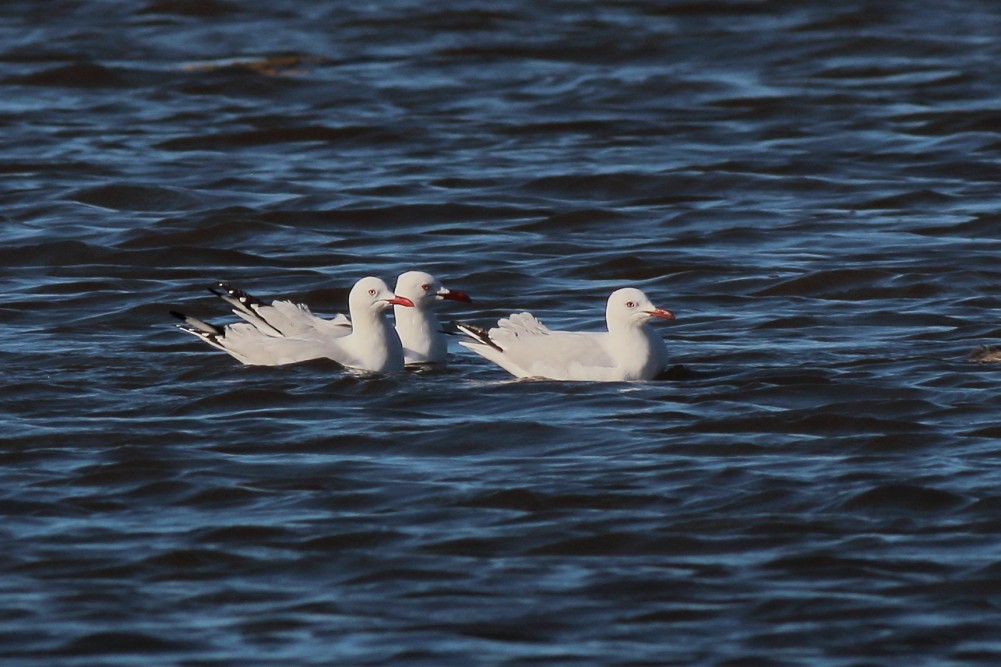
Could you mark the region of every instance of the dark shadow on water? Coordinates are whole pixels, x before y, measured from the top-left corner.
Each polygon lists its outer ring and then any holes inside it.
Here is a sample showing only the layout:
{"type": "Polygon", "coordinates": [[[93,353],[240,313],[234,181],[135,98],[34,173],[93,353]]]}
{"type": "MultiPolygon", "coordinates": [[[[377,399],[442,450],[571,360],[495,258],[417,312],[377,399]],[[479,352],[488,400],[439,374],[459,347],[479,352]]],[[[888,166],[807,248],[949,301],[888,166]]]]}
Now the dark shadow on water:
{"type": "Polygon", "coordinates": [[[705,374],[694,370],[682,364],[676,364],[664,370],[654,378],[654,381],[682,381],[698,379],[706,376],[705,374]]]}

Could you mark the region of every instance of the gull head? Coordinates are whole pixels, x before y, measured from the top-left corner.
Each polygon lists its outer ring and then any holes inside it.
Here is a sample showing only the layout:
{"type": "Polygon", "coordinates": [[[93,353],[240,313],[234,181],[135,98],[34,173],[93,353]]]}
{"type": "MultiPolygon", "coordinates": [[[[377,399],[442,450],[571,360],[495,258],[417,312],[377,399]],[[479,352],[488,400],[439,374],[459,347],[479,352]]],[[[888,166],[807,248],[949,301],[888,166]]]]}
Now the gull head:
{"type": "Polygon", "coordinates": [[[411,271],[401,274],[398,278],[396,286],[396,294],[411,301],[416,309],[427,309],[433,307],[437,302],[446,299],[467,302],[472,301],[465,293],[455,290],[450,290],[444,287],[429,273],[418,271],[411,271]]]}
{"type": "Polygon", "coordinates": [[[610,328],[617,326],[641,326],[653,318],[672,320],[676,317],[669,311],[655,306],[641,290],[634,288],[622,288],[612,293],[608,299],[606,311],[606,319],[610,328]]]}
{"type": "Polygon", "coordinates": [[[414,303],[409,299],[392,293],[384,281],[376,277],[369,276],[361,279],[355,283],[349,295],[349,307],[353,314],[368,311],[378,314],[394,305],[413,307],[414,303]]]}

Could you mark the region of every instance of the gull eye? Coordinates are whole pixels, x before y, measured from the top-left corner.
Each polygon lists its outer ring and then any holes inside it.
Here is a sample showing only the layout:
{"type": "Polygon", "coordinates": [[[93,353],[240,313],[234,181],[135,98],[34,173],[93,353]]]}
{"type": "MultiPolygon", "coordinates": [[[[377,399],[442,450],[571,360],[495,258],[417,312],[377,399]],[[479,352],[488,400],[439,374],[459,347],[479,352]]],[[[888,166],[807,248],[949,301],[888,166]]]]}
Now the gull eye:
{"type": "Polygon", "coordinates": [[[625,305],[626,305],[626,307],[631,309],[636,307],[637,303],[633,301],[627,301],[625,305]]]}
{"type": "Polygon", "coordinates": [[[425,283],[421,285],[421,289],[424,291],[428,291],[432,288],[431,287],[429,284],[425,283]]]}
{"type": "Polygon", "coordinates": [[[377,290],[375,289],[370,289],[369,288],[368,293],[370,296],[374,296],[377,294],[377,290]]]}

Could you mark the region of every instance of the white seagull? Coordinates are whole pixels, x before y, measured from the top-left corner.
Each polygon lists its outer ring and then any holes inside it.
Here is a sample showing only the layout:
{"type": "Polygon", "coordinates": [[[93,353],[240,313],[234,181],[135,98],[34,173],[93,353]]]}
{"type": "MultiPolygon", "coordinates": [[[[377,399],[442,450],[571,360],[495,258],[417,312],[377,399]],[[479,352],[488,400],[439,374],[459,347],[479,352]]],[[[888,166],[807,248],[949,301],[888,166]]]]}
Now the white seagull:
{"type": "Polygon", "coordinates": [[[474,340],[459,343],[502,367],[514,376],[570,381],[619,381],[650,380],[665,369],[667,362],[667,351],[663,339],[646,325],[653,318],[674,320],[672,312],[654,306],[640,289],[622,288],[609,295],[606,310],[607,333],[551,331],[531,314],[526,312],[515,314],[498,322],[498,326],[489,330],[462,323],[455,323],[458,328],[474,340]]]}
{"type": "MultiPolygon", "coordinates": [[[[352,331],[352,320],[340,313],[330,320],[314,315],[306,305],[283,300],[266,304],[250,294],[222,281],[209,290],[233,306],[233,311],[253,328],[240,327],[244,350],[255,345],[269,351],[267,358],[290,359],[279,363],[293,363],[327,356],[324,345],[331,339],[348,336],[352,331]]],[[[443,299],[471,302],[465,293],[445,288],[429,273],[417,271],[400,274],[394,295],[410,301],[409,305],[399,304],[395,305],[396,330],[404,348],[405,364],[445,364],[447,360],[447,342],[432,308],[443,299]]],[[[175,313],[191,327],[196,319],[175,313]]]]}
{"type": "Polygon", "coordinates": [[[403,344],[406,364],[434,364],[443,365],[447,363],[447,341],[433,309],[441,301],[446,299],[469,303],[471,299],[462,291],[446,289],[429,273],[418,271],[408,271],[399,276],[396,285],[395,293],[412,301],[414,308],[394,307],[397,332],[403,344]]]}
{"type": "Polygon", "coordinates": [[[285,301],[275,301],[269,307],[246,293],[221,283],[212,291],[234,306],[234,312],[247,322],[219,327],[175,311],[171,313],[186,323],[178,328],[200,338],[248,365],[282,365],[320,358],[329,358],[349,368],[382,373],[402,371],[404,367],[403,347],[399,337],[384,315],[390,306],[414,307],[413,301],[390,291],[384,281],[375,277],[365,277],[355,283],[349,294],[350,320],[342,315],[328,321],[313,315],[306,306],[285,301]]]}

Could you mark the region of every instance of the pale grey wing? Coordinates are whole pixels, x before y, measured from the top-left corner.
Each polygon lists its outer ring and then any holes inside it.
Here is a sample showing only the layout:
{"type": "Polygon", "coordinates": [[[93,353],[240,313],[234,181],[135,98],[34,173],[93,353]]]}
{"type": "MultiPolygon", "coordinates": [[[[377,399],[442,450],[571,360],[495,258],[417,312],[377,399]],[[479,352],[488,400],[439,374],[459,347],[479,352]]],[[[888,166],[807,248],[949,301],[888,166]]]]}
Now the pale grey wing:
{"type": "Polygon", "coordinates": [[[270,306],[260,305],[253,307],[253,314],[249,314],[244,311],[234,309],[235,313],[259,329],[265,334],[271,336],[277,335],[290,338],[313,339],[319,340],[342,337],[352,333],[351,320],[341,313],[328,320],[313,314],[307,306],[289,301],[274,301],[270,306]],[[267,326],[263,327],[259,326],[259,320],[263,320],[267,326]]]}
{"type": "Polygon", "coordinates": [[[332,360],[346,366],[359,366],[359,361],[356,355],[342,346],[345,337],[321,340],[280,337],[265,334],[257,326],[242,322],[221,328],[187,317],[185,325],[179,325],[180,329],[200,338],[210,345],[227,353],[246,365],[277,366],[324,358],[332,360]]]}
{"type": "Polygon", "coordinates": [[[604,345],[605,333],[566,332],[551,330],[529,313],[519,313],[499,321],[497,326],[489,331],[489,341],[502,351],[508,362],[522,371],[524,375],[546,377],[557,379],[591,379],[596,375],[603,375],[606,368],[610,371],[616,367],[616,363],[608,353],[604,345]]]}
{"type": "Polygon", "coordinates": [[[313,314],[305,304],[298,304],[287,300],[273,301],[271,305],[267,305],[253,295],[226,282],[219,282],[209,290],[231,305],[235,314],[259,330],[262,334],[273,337],[311,338],[338,337],[345,336],[351,332],[350,322],[346,316],[339,315],[331,320],[326,320],[313,314]]]}
{"type": "Polygon", "coordinates": [[[498,321],[498,326],[490,330],[490,334],[493,339],[496,335],[517,337],[523,335],[527,336],[552,334],[552,331],[533,315],[527,312],[513,314],[498,321]]]}
{"type": "Polygon", "coordinates": [[[216,340],[216,345],[244,363],[251,365],[278,366],[318,358],[324,356],[313,342],[268,335],[255,326],[247,323],[239,323],[225,327],[225,334],[216,340]]]}
{"type": "Polygon", "coordinates": [[[521,334],[516,338],[497,343],[504,349],[504,355],[529,375],[563,380],[596,379],[603,374],[602,368],[611,372],[616,368],[616,364],[604,347],[602,340],[608,334],[565,332],[556,331],[543,334],[521,334]]]}

